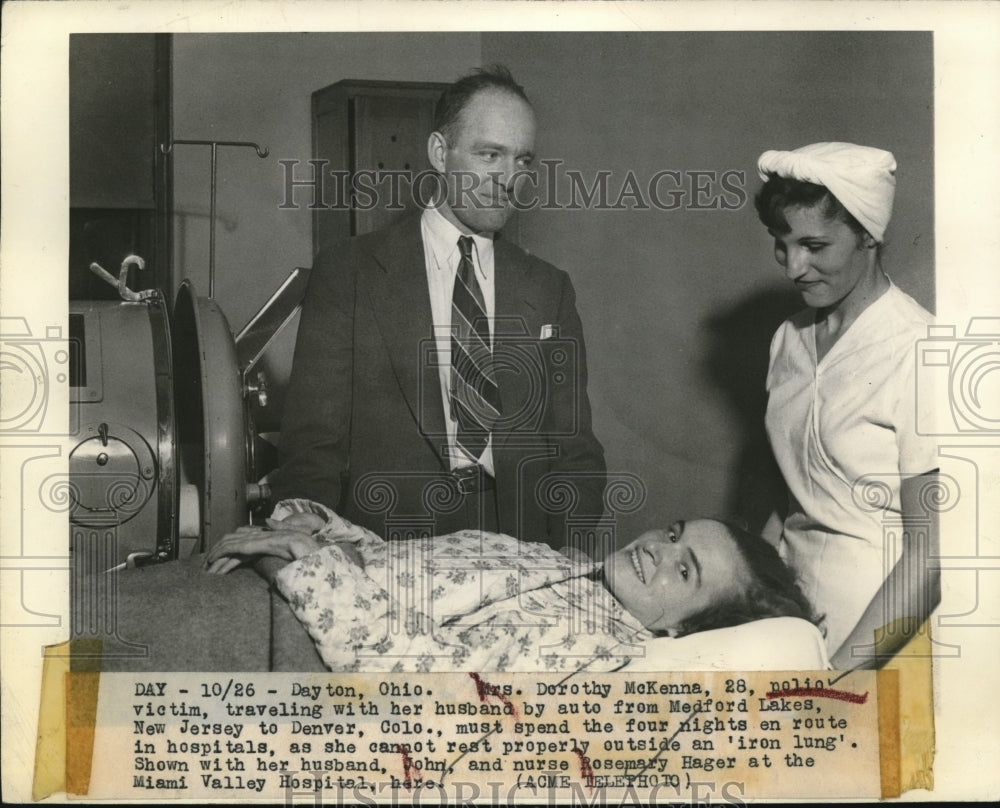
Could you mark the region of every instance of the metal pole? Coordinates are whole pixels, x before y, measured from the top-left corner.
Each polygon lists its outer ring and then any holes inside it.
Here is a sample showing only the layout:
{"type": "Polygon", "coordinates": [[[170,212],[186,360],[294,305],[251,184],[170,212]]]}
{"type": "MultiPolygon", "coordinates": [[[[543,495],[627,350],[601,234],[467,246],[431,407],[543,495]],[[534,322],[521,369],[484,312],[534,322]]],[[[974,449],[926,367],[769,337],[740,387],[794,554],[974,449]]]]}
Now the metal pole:
{"type": "Polygon", "coordinates": [[[216,200],[217,192],[217,150],[219,146],[246,147],[253,148],[260,159],[267,158],[269,151],[267,147],[262,147],[253,142],[235,141],[184,139],[176,139],[167,144],[160,144],[161,153],[168,154],[175,145],[204,145],[211,146],[210,218],[210,246],[208,299],[214,298],[215,256],[216,200]]]}

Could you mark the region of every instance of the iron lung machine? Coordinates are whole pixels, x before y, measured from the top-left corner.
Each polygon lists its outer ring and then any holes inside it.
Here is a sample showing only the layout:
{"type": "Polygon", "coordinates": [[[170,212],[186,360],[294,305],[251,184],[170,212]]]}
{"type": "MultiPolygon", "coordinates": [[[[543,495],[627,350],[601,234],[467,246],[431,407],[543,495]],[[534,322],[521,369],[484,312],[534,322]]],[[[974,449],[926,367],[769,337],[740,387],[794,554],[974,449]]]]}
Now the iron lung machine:
{"type": "Polygon", "coordinates": [[[266,470],[273,452],[255,429],[255,412],[267,403],[266,381],[256,366],[268,346],[296,312],[309,272],[296,269],[236,336],[215,300],[199,296],[190,282],[182,282],[171,310],[160,290],[132,291],[125,285],[129,269],[143,260],[130,255],[117,280],[95,264],[90,269],[118,287],[121,301],[71,301],[69,317],[70,354],[70,403],[77,428],[69,443],[69,513],[74,574],[89,578],[112,569],[184,558],[208,549],[218,538],[249,522],[267,501],[266,470]]]}

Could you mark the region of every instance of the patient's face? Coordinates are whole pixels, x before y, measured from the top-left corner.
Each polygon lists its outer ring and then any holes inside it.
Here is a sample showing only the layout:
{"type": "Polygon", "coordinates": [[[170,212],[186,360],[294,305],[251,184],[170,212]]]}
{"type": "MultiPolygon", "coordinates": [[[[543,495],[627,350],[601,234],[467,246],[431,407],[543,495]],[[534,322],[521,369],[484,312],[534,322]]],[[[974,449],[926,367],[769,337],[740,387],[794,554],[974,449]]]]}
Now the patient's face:
{"type": "Polygon", "coordinates": [[[727,527],[717,521],[704,519],[676,523],[667,529],[654,529],[643,534],[627,546],[606,558],[603,573],[606,584],[618,601],[646,627],[655,631],[666,631],[677,628],[686,619],[748,586],[752,577],[727,527]]]}

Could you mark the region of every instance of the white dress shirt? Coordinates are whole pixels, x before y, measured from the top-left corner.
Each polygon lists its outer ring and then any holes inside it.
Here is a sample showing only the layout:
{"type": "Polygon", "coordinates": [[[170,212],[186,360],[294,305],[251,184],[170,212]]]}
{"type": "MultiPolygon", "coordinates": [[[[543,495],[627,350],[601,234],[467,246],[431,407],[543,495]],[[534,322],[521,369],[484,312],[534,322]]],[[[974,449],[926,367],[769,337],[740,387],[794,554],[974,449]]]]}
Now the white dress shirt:
{"type": "MultiPolygon", "coordinates": [[[[456,441],[457,423],[452,417],[450,401],[450,376],[451,372],[450,347],[453,288],[461,257],[458,242],[463,233],[434,207],[428,207],[421,216],[421,228],[430,301],[439,361],[439,378],[448,439],[447,454],[452,470],[474,465],[477,461],[490,475],[494,474],[492,450],[492,434],[480,458],[472,458],[458,446],[456,441]]],[[[474,243],[473,258],[479,283],[483,296],[492,345],[495,311],[494,266],[494,246],[492,238],[472,234],[474,243]]]]}

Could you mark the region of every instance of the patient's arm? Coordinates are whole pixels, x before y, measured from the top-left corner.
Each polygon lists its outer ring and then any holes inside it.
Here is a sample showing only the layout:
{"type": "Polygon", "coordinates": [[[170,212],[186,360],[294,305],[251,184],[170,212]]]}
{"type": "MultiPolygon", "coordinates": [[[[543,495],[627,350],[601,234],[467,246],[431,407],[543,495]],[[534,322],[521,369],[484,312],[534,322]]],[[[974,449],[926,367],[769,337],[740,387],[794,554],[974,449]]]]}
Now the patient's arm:
{"type": "Polygon", "coordinates": [[[210,573],[225,574],[256,556],[267,555],[290,561],[300,558],[317,550],[323,544],[309,533],[294,529],[273,529],[265,525],[251,525],[237,528],[236,532],[228,534],[213,546],[206,556],[204,564],[210,573]]]}
{"type": "MultiPolygon", "coordinates": [[[[328,543],[315,536],[313,532],[326,524],[323,519],[313,514],[297,513],[280,520],[268,519],[265,525],[254,525],[237,528],[236,532],[228,534],[215,544],[206,556],[205,565],[209,573],[224,574],[257,556],[269,556],[288,561],[292,561],[314,552],[328,543]]],[[[364,568],[363,560],[354,545],[348,542],[337,542],[349,561],[364,568]]]]}

